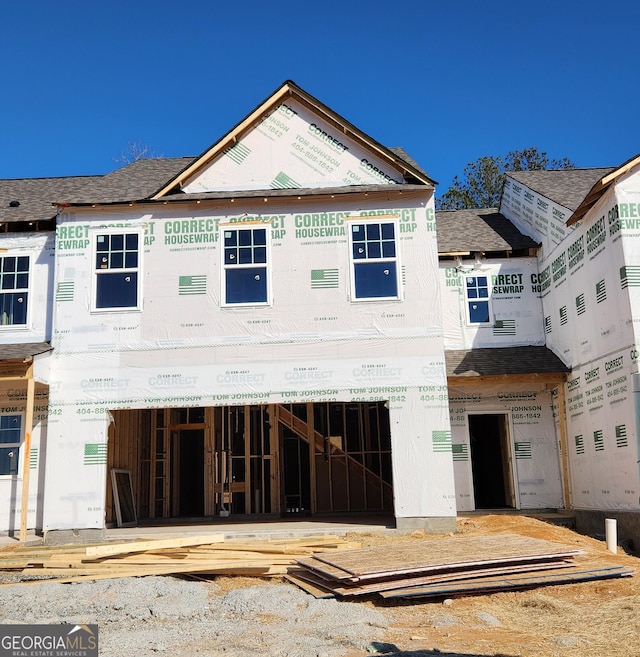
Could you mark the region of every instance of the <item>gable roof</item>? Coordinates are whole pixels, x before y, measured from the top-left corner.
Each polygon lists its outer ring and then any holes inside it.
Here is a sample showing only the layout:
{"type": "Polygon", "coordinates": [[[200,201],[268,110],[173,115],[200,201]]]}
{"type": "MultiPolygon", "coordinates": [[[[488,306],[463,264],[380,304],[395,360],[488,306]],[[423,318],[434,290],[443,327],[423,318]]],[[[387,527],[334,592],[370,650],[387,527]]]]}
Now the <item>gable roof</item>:
{"type": "Polygon", "coordinates": [[[278,107],[287,99],[292,97],[313,111],[322,115],[325,120],[359,143],[375,152],[378,157],[398,169],[402,170],[405,180],[410,183],[420,183],[433,189],[435,182],[404,153],[404,157],[377,142],[325,105],[289,80],[285,82],[225,135],[207,149],[188,166],[155,191],[150,198],[157,200],[176,190],[176,188],[207,166],[227,148],[232,145],[278,107]]]}
{"type": "Polygon", "coordinates": [[[612,168],[593,168],[589,169],[568,169],[507,172],[506,175],[552,201],[571,210],[576,210],[597,181],[612,171],[612,168]]]}
{"type": "Polygon", "coordinates": [[[534,248],[540,246],[532,238],[523,234],[505,217],[494,208],[488,209],[470,209],[436,212],[436,230],[438,249],[439,254],[455,254],[479,252],[513,251],[534,248]]]}
{"type": "Polygon", "coordinates": [[[543,346],[519,346],[515,347],[489,348],[445,351],[447,377],[459,377],[466,378],[488,376],[546,374],[562,374],[571,371],[551,350],[543,346]]]}
{"type": "Polygon", "coordinates": [[[74,177],[39,178],[27,179],[0,179],[0,223],[48,221],[55,219],[56,209],[51,203],[61,196],[72,195],[87,184],[100,179],[100,176],[80,176],[74,177]]]}
{"type": "Polygon", "coordinates": [[[625,174],[640,163],[640,155],[636,155],[618,167],[603,175],[593,186],[583,199],[580,204],[575,210],[574,214],[567,220],[567,225],[571,225],[582,219],[604,194],[611,185],[620,177],[625,174]]]}

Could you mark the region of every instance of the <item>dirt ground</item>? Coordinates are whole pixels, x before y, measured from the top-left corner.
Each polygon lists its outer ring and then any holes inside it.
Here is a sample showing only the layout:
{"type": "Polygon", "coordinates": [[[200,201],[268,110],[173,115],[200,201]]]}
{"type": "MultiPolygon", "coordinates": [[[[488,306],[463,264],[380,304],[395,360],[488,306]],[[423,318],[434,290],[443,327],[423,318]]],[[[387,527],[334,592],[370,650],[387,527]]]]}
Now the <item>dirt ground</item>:
{"type": "MultiPolygon", "coordinates": [[[[489,535],[509,533],[543,539],[577,547],[586,553],[575,561],[596,561],[600,565],[622,565],[636,569],[635,576],[594,582],[548,586],[521,592],[510,592],[434,601],[369,600],[354,604],[372,604],[389,616],[390,628],[384,639],[410,654],[417,651],[439,651],[444,656],[454,653],[471,656],[520,657],[606,657],[640,657],[640,559],[619,549],[616,556],[606,550],[605,542],[580,535],[566,528],[523,516],[490,515],[458,519],[458,528],[461,535],[489,535]]],[[[363,547],[401,540],[430,541],[438,538],[414,532],[410,537],[392,537],[371,534],[351,536],[362,543],[363,547]]],[[[353,652],[350,657],[363,654],[353,652]]]]}

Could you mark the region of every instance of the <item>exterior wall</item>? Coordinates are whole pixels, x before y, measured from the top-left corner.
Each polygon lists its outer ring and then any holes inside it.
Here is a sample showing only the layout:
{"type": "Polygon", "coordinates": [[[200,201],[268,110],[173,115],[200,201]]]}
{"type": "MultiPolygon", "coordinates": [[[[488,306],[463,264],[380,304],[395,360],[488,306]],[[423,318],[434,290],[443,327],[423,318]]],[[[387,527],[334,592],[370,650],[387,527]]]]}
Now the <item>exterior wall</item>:
{"type": "MultiPolygon", "coordinates": [[[[16,380],[0,381],[0,417],[20,415],[21,431],[17,475],[0,475],[0,532],[19,530],[21,517],[24,458],[29,459],[29,496],[27,526],[32,528],[40,525],[42,520],[43,479],[44,475],[44,451],[47,421],[47,391],[36,384],[34,416],[30,455],[24,453],[26,402],[26,382],[16,380]]],[[[4,344],[19,344],[48,341],[51,335],[51,317],[54,259],[54,233],[7,233],[0,236],[1,257],[18,257],[29,256],[29,284],[27,298],[27,324],[18,326],[4,325],[0,319],[0,342],[4,344]]]]}
{"type": "Polygon", "coordinates": [[[472,270],[468,268],[457,268],[446,262],[441,262],[439,273],[442,292],[445,348],[450,350],[523,345],[545,345],[542,318],[542,305],[537,291],[538,263],[536,258],[518,258],[516,259],[484,260],[472,270]],[[470,324],[465,295],[465,279],[470,276],[486,276],[490,285],[490,324],[470,324]]]}
{"type": "Polygon", "coordinates": [[[563,507],[563,495],[552,394],[542,386],[506,383],[502,385],[467,385],[449,389],[450,411],[456,491],[457,511],[462,512],[475,509],[469,426],[469,414],[506,414],[508,418],[508,427],[511,463],[514,470],[515,496],[516,508],[523,509],[558,508],[563,507]]]}
{"type": "MultiPolygon", "coordinates": [[[[573,369],[566,386],[568,451],[571,488],[571,506],[578,509],[637,509],[640,490],[635,402],[632,390],[632,376],[638,372],[636,283],[635,276],[640,230],[637,205],[640,192],[640,172],[631,172],[599,200],[582,221],[567,230],[564,240],[556,245],[547,238],[541,256],[539,278],[547,345],[573,369]]],[[[533,196],[533,205],[537,205],[538,195],[511,182],[512,196],[501,210],[522,228],[523,218],[513,216],[513,187],[521,187],[521,195],[533,196]]],[[[534,235],[535,240],[545,237],[542,232],[534,235]]]]}
{"type": "Polygon", "coordinates": [[[512,179],[507,176],[501,200],[500,212],[514,223],[522,233],[530,236],[541,244],[541,255],[544,259],[559,245],[571,236],[576,227],[565,225],[571,215],[571,210],[554,202],[531,189],[512,179]]]}
{"type": "Polygon", "coordinates": [[[29,458],[29,494],[27,528],[41,527],[44,477],[44,470],[47,422],[48,418],[47,389],[36,385],[34,409],[34,425],[32,433],[30,454],[24,454],[25,421],[27,392],[25,383],[16,381],[0,382],[0,415],[19,415],[21,419],[21,442],[17,476],[6,475],[0,476],[0,532],[20,530],[22,501],[24,459],[29,458]]]}
{"type": "Polygon", "coordinates": [[[0,343],[9,344],[49,341],[51,334],[51,307],[54,273],[54,233],[9,233],[0,236],[1,256],[30,256],[30,274],[28,300],[27,326],[3,326],[0,321],[0,343]]]}
{"type": "Polygon", "coordinates": [[[55,298],[54,353],[51,362],[51,415],[49,428],[44,529],[100,528],[104,526],[107,432],[112,409],[283,403],[317,401],[388,400],[390,409],[395,508],[397,518],[455,517],[455,508],[439,288],[433,282],[437,259],[432,193],[425,190],[370,200],[363,196],[339,199],[243,201],[230,205],[201,204],[164,206],[159,204],[126,213],[88,210],[62,214],[59,219],[57,289],[66,291],[55,298]],[[402,299],[352,302],[348,217],[370,216],[395,217],[402,299]],[[109,230],[144,230],[142,309],[134,312],[92,312],[95,235],[109,230]],[[266,306],[222,307],[221,297],[223,225],[267,225],[270,235],[272,302],[266,306]]]}

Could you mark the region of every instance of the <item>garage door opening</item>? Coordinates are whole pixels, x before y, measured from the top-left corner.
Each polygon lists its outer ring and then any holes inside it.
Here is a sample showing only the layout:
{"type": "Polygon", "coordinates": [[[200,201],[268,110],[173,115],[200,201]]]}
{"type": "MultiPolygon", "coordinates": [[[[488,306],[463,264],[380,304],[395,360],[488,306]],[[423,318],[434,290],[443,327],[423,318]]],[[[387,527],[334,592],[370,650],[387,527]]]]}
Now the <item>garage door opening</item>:
{"type": "MultiPolygon", "coordinates": [[[[137,516],[142,522],[157,519],[223,518],[234,516],[310,514],[332,512],[393,511],[390,421],[384,402],[324,403],[252,405],[225,407],[113,411],[114,420],[109,430],[108,469],[125,469],[131,473],[137,516]]],[[[112,490],[107,484],[107,524],[115,521],[112,490]]]]}

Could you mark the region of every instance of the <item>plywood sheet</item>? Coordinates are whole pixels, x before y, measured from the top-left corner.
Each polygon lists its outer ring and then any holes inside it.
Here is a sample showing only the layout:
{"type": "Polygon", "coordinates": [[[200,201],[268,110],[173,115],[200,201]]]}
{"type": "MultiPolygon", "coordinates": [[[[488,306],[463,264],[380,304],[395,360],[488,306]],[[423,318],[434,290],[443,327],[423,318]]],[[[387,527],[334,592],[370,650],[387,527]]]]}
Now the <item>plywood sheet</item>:
{"type": "Polygon", "coordinates": [[[580,567],[576,566],[568,570],[547,574],[516,575],[497,577],[486,577],[463,581],[412,587],[380,592],[381,596],[385,598],[408,597],[440,597],[458,595],[484,594],[498,591],[515,590],[545,586],[613,578],[633,575],[633,570],[621,566],[599,567],[580,567]]]}
{"type": "Polygon", "coordinates": [[[583,552],[573,547],[539,539],[509,534],[487,537],[457,537],[428,541],[413,542],[387,546],[382,550],[376,547],[348,551],[332,554],[317,554],[314,558],[350,574],[352,581],[376,578],[387,575],[398,575],[419,572],[435,572],[477,565],[497,563],[513,563],[525,561],[547,560],[553,557],[561,558],[575,555],[583,552]]]}

